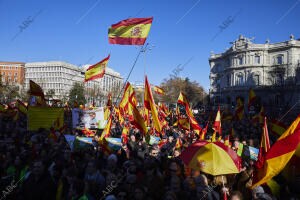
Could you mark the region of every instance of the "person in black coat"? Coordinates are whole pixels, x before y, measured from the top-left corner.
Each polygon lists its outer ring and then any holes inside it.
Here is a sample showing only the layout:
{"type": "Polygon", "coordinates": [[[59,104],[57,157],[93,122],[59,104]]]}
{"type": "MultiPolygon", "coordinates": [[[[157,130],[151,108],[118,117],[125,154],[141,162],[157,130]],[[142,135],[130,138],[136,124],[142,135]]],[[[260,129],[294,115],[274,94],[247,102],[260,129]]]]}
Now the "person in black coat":
{"type": "Polygon", "coordinates": [[[33,165],[33,169],[28,178],[24,180],[21,190],[19,194],[19,199],[42,200],[50,200],[55,199],[56,191],[56,187],[53,180],[52,180],[50,175],[46,169],[46,168],[45,164],[41,161],[35,161],[33,165]]]}

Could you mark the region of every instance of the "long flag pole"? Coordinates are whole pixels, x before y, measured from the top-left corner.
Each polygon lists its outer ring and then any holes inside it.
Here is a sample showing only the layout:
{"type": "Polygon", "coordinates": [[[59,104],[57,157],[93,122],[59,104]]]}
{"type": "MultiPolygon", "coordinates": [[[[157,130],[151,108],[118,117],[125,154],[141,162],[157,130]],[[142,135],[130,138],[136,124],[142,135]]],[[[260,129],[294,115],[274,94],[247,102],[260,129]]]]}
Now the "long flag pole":
{"type": "Polygon", "coordinates": [[[146,45],[143,45],[139,51],[132,66],[128,75],[126,79],[120,92],[119,93],[115,102],[115,106],[116,105],[119,99],[121,94],[124,89],[129,78],[139,58],[141,53],[144,52],[145,52],[145,50],[149,44],[150,43],[146,43],[146,45]]]}

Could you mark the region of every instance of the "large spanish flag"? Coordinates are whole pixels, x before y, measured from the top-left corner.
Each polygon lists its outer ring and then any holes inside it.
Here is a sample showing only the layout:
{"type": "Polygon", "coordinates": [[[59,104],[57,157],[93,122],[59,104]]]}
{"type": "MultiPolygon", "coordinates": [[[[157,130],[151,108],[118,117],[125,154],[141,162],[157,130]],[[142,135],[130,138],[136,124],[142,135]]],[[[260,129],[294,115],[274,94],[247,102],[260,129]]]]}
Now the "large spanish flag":
{"type": "Polygon", "coordinates": [[[110,57],[110,55],[107,55],[109,56],[105,58],[101,61],[91,66],[86,70],[85,75],[85,82],[99,78],[102,78],[104,76],[106,67],[109,59],[110,57]]]}
{"type": "Polygon", "coordinates": [[[253,183],[252,188],[267,182],[282,171],[289,161],[294,154],[300,142],[300,117],[299,115],[296,119],[290,126],[273,145],[266,154],[265,159],[265,161],[263,167],[257,171],[258,180],[254,185],[253,183]]]}
{"type": "Polygon", "coordinates": [[[112,25],[109,29],[109,34],[108,32],[109,39],[109,43],[111,44],[132,45],[142,45],[144,44],[146,40],[151,27],[153,18],[149,18],[131,18],[124,20],[112,25]]]}
{"type": "Polygon", "coordinates": [[[159,118],[158,113],[154,100],[151,89],[150,85],[148,81],[147,76],[145,76],[145,80],[144,103],[145,108],[146,108],[151,111],[151,113],[153,121],[154,126],[156,130],[156,131],[161,132],[162,130],[162,126],[161,126],[159,118]]]}

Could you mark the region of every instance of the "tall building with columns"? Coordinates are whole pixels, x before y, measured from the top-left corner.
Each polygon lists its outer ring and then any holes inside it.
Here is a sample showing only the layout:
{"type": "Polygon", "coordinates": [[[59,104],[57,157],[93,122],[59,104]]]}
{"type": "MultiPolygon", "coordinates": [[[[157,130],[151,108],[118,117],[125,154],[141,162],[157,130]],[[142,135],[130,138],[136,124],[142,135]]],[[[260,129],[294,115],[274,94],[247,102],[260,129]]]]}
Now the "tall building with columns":
{"type": "Polygon", "coordinates": [[[210,72],[210,99],[215,105],[220,104],[234,105],[237,97],[243,98],[247,104],[249,88],[252,88],[258,97],[260,104],[278,111],[285,109],[290,108],[298,103],[300,99],[300,40],[291,35],[289,40],[273,43],[268,40],[263,44],[255,44],[252,39],[240,35],[238,39],[230,43],[231,47],[224,52],[216,54],[212,52],[209,58],[210,72]]]}

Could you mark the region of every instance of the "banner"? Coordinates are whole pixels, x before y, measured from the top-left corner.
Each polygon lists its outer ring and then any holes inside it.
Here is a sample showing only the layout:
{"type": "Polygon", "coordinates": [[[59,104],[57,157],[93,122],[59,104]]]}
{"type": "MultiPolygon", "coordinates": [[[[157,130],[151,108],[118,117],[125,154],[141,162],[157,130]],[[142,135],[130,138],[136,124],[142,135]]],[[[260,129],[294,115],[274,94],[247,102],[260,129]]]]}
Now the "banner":
{"type": "Polygon", "coordinates": [[[258,157],[259,149],[249,146],[250,155],[250,159],[253,160],[257,161],[258,157]]]}
{"type": "Polygon", "coordinates": [[[71,151],[73,151],[73,147],[74,145],[73,144],[75,140],[75,136],[73,135],[64,135],[65,138],[70,147],[71,151]]]}
{"type": "Polygon", "coordinates": [[[158,137],[150,135],[150,139],[149,143],[150,145],[157,144],[159,143],[161,139],[159,138],[161,137],[158,137]]]}
{"type": "Polygon", "coordinates": [[[106,138],[106,140],[108,143],[109,148],[115,150],[119,150],[122,146],[121,138],[113,138],[110,137],[106,138]]]}
{"type": "Polygon", "coordinates": [[[28,120],[27,129],[30,131],[35,131],[39,129],[40,128],[50,129],[52,127],[59,128],[63,127],[64,123],[64,109],[62,108],[48,107],[33,107],[29,106],[27,117],[28,115],[28,120]]]}
{"type": "Polygon", "coordinates": [[[75,142],[74,140],[73,146],[74,150],[86,149],[87,148],[93,147],[92,139],[94,138],[86,137],[76,137],[75,142]]]}
{"type": "Polygon", "coordinates": [[[81,110],[73,109],[72,112],[72,116],[73,128],[78,128],[85,129],[83,128],[94,129],[103,129],[103,125],[105,125],[104,121],[104,111],[103,107],[99,107],[92,110],[81,110]]]}

